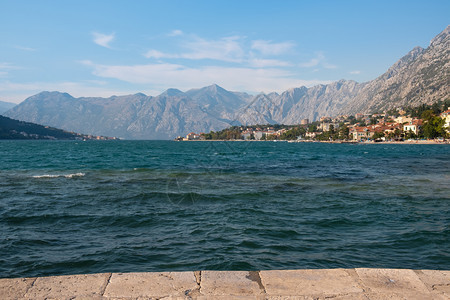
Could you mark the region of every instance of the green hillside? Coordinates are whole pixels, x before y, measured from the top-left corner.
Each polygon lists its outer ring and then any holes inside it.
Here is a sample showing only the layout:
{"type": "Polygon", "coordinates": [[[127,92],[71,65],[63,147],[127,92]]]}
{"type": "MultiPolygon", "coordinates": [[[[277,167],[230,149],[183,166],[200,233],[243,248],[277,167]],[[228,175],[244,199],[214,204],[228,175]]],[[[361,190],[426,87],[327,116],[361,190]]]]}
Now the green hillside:
{"type": "Polygon", "coordinates": [[[61,139],[70,140],[92,138],[92,137],[80,134],[68,132],[66,131],[54,128],[16,120],[6,117],[0,115],[0,139],[61,139]]]}

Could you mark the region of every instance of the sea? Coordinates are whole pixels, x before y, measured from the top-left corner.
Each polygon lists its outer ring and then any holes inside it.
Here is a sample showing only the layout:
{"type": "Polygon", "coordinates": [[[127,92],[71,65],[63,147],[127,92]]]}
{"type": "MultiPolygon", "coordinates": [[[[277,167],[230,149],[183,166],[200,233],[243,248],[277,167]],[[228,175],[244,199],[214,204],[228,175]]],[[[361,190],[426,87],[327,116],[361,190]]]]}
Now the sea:
{"type": "Polygon", "coordinates": [[[0,141],[0,278],[26,277],[111,272],[146,272],[159,271],[300,269],[347,268],[367,267],[376,268],[450,269],[450,145],[346,144],[313,143],[200,141],[196,142],[154,141],[0,141]]]}

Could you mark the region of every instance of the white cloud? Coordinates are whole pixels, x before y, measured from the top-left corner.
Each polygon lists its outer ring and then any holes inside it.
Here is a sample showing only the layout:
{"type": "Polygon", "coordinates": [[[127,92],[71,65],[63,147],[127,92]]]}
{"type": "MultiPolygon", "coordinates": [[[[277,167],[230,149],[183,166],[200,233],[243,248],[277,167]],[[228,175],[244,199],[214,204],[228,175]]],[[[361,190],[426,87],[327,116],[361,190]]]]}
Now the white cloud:
{"type": "Polygon", "coordinates": [[[9,71],[14,70],[18,70],[23,68],[14,65],[10,63],[4,63],[6,62],[1,63],[0,61],[0,77],[4,78],[9,76],[9,71]]]}
{"type": "Polygon", "coordinates": [[[290,64],[282,60],[270,59],[266,59],[265,56],[270,55],[280,55],[291,49],[294,45],[290,42],[278,43],[274,43],[262,40],[253,41],[251,47],[245,44],[245,37],[237,36],[226,37],[215,40],[210,40],[191,35],[189,39],[185,38],[180,45],[181,51],[177,53],[166,53],[152,48],[143,55],[148,58],[161,59],[179,58],[193,60],[214,60],[235,63],[246,63],[251,66],[260,67],[289,66],[290,64]]]}
{"type": "Polygon", "coordinates": [[[272,59],[260,59],[254,58],[249,61],[249,64],[253,67],[263,68],[268,67],[287,67],[291,66],[291,64],[285,61],[278,60],[272,59]]]}
{"type": "Polygon", "coordinates": [[[283,91],[289,88],[304,85],[310,86],[326,82],[316,80],[306,81],[293,78],[293,74],[286,70],[271,68],[220,67],[221,66],[212,66],[193,68],[177,64],[159,63],[161,64],[131,65],[133,66],[121,65],[103,65],[95,64],[91,65],[94,75],[105,78],[112,78],[135,84],[149,84],[153,85],[155,89],[162,90],[172,87],[176,87],[180,89],[189,89],[193,87],[201,87],[216,83],[229,89],[236,90],[254,92],[265,91],[263,92],[283,91]]]}
{"type": "Polygon", "coordinates": [[[193,60],[210,59],[222,61],[233,62],[241,62],[243,58],[245,53],[240,43],[240,36],[230,36],[232,37],[227,37],[216,40],[208,40],[196,37],[189,41],[184,43],[183,47],[189,50],[188,52],[179,55],[179,57],[193,60]]]}
{"type": "Polygon", "coordinates": [[[321,60],[318,58],[314,58],[309,61],[304,63],[302,63],[300,65],[300,67],[308,68],[317,66],[317,64],[318,66],[321,60]]]}
{"type": "Polygon", "coordinates": [[[161,59],[162,58],[176,58],[177,56],[178,55],[174,55],[161,52],[157,50],[148,50],[144,55],[144,57],[149,58],[161,59]]]}
{"type": "Polygon", "coordinates": [[[310,61],[302,63],[298,66],[305,68],[310,68],[319,66],[326,69],[336,69],[337,67],[338,66],[328,63],[326,58],[323,52],[317,52],[316,57],[312,58],[310,61]]]}
{"type": "MultiPolygon", "coordinates": [[[[31,96],[43,91],[55,91],[66,92],[75,97],[109,97],[113,95],[117,95],[132,94],[136,93],[136,90],[122,90],[109,87],[107,81],[103,81],[89,80],[91,81],[75,82],[33,82],[21,83],[6,81],[0,82],[0,99],[10,102],[19,103],[31,96]]],[[[145,92],[154,92],[151,90],[149,91],[142,91],[145,92]]]]}
{"type": "Polygon", "coordinates": [[[110,48],[111,48],[110,43],[115,39],[115,35],[114,33],[110,34],[109,35],[96,32],[92,32],[94,44],[95,43],[103,47],[110,48]]]}
{"type": "Polygon", "coordinates": [[[252,42],[252,44],[251,48],[260,52],[264,55],[279,55],[285,53],[290,50],[294,47],[294,44],[290,42],[277,43],[273,43],[270,41],[260,40],[256,40],[252,42]]]}
{"type": "Polygon", "coordinates": [[[4,63],[6,62],[1,63],[0,61],[0,70],[5,70],[18,69],[18,67],[13,65],[14,64],[8,63],[4,63]]]}
{"type": "Polygon", "coordinates": [[[31,52],[36,51],[37,49],[29,47],[26,47],[17,45],[13,47],[19,50],[31,52]]]}
{"type": "Polygon", "coordinates": [[[187,51],[177,54],[166,53],[152,49],[144,54],[145,57],[158,59],[165,58],[180,58],[194,60],[203,60],[208,59],[229,62],[242,62],[245,55],[245,53],[239,42],[240,37],[235,36],[233,37],[228,37],[217,40],[208,40],[197,37],[193,37],[191,40],[183,42],[182,47],[187,51]]]}
{"type": "Polygon", "coordinates": [[[183,31],[179,30],[174,30],[168,34],[168,36],[172,36],[171,37],[183,35],[183,31]]]}
{"type": "Polygon", "coordinates": [[[361,71],[357,70],[349,72],[351,74],[357,75],[361,73],[361,71]]]}
{"type": "Polygon", "coordinates": [[[338,68],[337,65],[332,64],[325,62],[323,62],[322,65],[325,69],[334,69],[338,68]]]}
{"type": "Polygon", "coordinates": [[[82,60],[77,62],[80,62],[78,63],[88,66],[93,66],[94,64],[92,61],[88,60],[82,60]]]}

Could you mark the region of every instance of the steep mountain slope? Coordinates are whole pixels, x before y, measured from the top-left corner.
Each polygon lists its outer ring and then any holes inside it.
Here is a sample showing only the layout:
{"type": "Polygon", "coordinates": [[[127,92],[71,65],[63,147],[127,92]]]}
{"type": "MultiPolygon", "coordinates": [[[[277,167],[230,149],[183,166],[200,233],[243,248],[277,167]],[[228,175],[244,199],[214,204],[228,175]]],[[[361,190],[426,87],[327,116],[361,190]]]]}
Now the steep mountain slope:
{"type": "Polygon", "coordinates": [[[312,121],[322,116],[332,116],[362,112],[380,111],[407,105],[415,106],[422,103],[430,103],[450,97],[450,25],[445,30],[433,39],[427,49],[416,47],[392,66],[381,76],[371,81],[364,83],[342,80],[325,85],[318,85],[310,88],[302,87],[290,89],[282,93],[259,94],[253,97],[244,93],[231,92],[215,85],[183,92],[176,89],[170,89],[158,96],[153,97],[140,94],[102,98],[75,98],[65,93],[51,92],[43,92],[31,97],[4,114],[17,119],[95,135],[103,135],[134,139],[166,139],[185,134],[191,131],[200,132],[216,131],[232,125],[245,124],[262,124],[273,123],[298,124],[302,119],[307,118],[312,121]]]}
{"type": "Polygon", "coordinates": [[[0,101],[0,114],[1,114],[7,111],[15,106],[16,106],[16,104],[8,102],[0,101]]]}
{"type": "Polygon", "coordinates": [[[146,101],[138,112],[136,118],[131,121],[127,129],[129,137],[140,139],[165,139],[180,135],[185,135],[190,131],[195,131],[197,132],[215,130],[229,126],[229,124],[223,121],[218,119],[204,111],[199,103],[180,91],[176,94],[169,91],[151,99],[151,101],[146,101]]]}
{"type": "Polygon", "coordinates": [[[270,123],[299,124],[302,119],[317,120],[320,116],[329,115],[333,115],[340,111],[366,84],[359,84],[353,81],[346,81],[342,80],[326,85],[320,85],[309,88],[304,87],[291,89],[280,94],[262,95],[258,95],[252,105],[237,118],[243,123],[250,124],[255,119],[260,124],[265,121],[270,123]]]}
{"type": "Polygon", "coordinates": [[[90,138],[84,135],[69,132],[54,128],[44,126],[27,122],[20,121],[8,118],[9,117],[0,116],[0,139],[68,139],[72,140],[77,139],[83,139],[90,138]]]}
{"type": "Polygon", "coordinates": [[[270,123],[298,124],[301,119],[317,120],[321,116],[334,116],[342,114],[354,114],[360,112],[370,112],[387,110],[391,108],[409,105],[414,106],[424,103],[431,103],[450,97],[450,25],[445,30],[433,39],[427,49],[416,47],[398,61],[381,76],[371,81],[364,83],[342,80],[326,85],[320,85],[309,88],[304,87],[291,89],[273,97],[261,95],[256,96],[253,103],[249,108],[236,118],[245,124],[270,123]]]}
{"type": "Polygon", "coordinates": [[[384,74],[367,84],[340,112],[348,113],[365,112],[388,109],[407,105],[416,106],[423,103],[432,103],[436,101],[450,97],[450,25],[446,29],[433,39],[427,49],[416,47],[396,63],[384,74]]]}
{"type": "Polygon", "coordinates": [[[215,84],[199,89],[192,89],[186,92],[186,95],[197,102],[200,106],[202,110],[206,112],[212,116],[218,119],[228,120],[233,119],[236,109],[245,105],[251,99],[250,95],[234,93],[226,90],[219,86],[215,84]]]}

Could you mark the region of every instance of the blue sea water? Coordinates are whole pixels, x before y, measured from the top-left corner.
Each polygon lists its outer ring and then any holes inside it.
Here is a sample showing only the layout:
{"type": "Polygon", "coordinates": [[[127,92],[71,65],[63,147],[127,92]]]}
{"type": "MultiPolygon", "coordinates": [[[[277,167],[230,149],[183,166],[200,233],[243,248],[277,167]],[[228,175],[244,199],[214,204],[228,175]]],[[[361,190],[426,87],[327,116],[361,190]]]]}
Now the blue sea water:
{"type": "Polygon", "coordinates": [[[450,269],[450,145],[363,145],[307,143],[261,142],[82,141],[0,141],[0,277],[22,277],[86,273],[209,270],[238,270],[371,267],[389,268],[450,269]]]}

